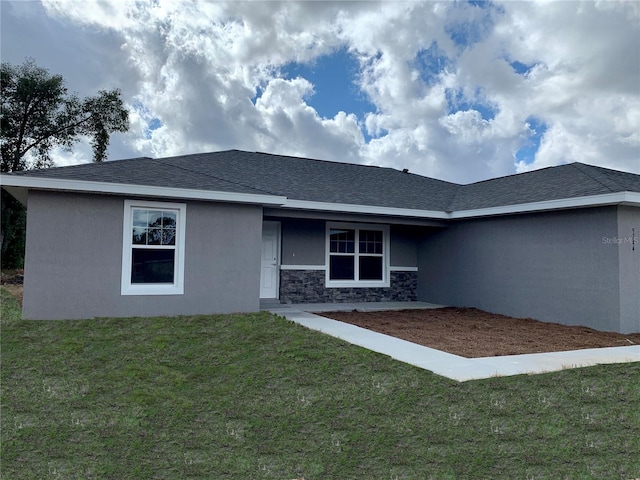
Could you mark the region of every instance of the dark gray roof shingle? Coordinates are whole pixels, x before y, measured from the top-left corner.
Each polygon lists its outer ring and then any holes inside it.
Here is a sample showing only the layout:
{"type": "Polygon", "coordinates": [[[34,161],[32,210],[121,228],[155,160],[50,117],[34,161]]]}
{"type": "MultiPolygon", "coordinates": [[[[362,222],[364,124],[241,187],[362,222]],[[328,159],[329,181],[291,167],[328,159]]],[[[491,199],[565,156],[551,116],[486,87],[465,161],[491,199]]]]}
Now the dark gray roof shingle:
{"type": "Polygon", "coordinates": [[[172,165],[161,159],[144,158],[140,158],[112,161],[96,164],[86,164],[46,169],[18,172],[14,175],[36,176],[36,177],[98,182],[139,185],[159,187],[192,189],[255,194],[264,194],[269,192],[262,192],[249,186],[235,184],[215,175],[192,171],[172,165]]]}
{"type": "Polygon", "coordinates": [[[224,152],[168,158],[162,161],[203,174],[213,173],[235,184],[250,186],[262,191],[296,200],[308,201],[436,210],[442,210],[450,201],[457,188],[456,184],[400,172],[394,169],[268,154],[237,151],[224,152]]]}
{"type": "Polygon", "coordinates": [[[464,185],[460,185],[386,168],[243,151],[231,150],[219,152],[187,155],[156,159],[142,158],[21,172],[11,175],[17,175],[162,187],[253,194],[268,194],[282,196],[294,200],[440,211],[459,211],[627,191],[640,192],[640,175],[577,163],[568,164],[464,185]]]}
{"type": "Polygon", "coordinates": [[[449,206],[449,211],[459,211],[561,199],[628,191],[640,192],[640,175],[612,170],[579,163],[572,163],[483,181],[461,186],[455,197],[449,206]]]}
{"type": "Polygon", "coordinates": [[[281,195],[296,200],[443,211],[452,199],[458,185],[443,181],[397,171],[393,169],[260,153],[232,150],[220,152],[188,155],[157,159],[142,158],[24,172],[19,174],[32,176],[167,187],[212,190],[228,192],[281,195]]]}

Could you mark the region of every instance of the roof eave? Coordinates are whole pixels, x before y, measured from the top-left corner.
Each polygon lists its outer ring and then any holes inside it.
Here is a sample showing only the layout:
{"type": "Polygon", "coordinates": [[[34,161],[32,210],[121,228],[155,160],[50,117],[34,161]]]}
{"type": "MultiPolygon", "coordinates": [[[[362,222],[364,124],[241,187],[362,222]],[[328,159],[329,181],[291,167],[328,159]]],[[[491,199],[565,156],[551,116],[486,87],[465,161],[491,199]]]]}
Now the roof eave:
{"type": "Polygon", "coordinates": [[[351,213],[401,217],[407,217],[431,219],[445,219],[449,218],[449,213],[442,211],[402,208],[366,205],[337,203],[297,200],[287,199],[281,208],[285,209],[306,210],[345,213],[351,213]]]}
{"type": "Polygon", "coordinates": [[[604,206],[619,205],[623,205],[640,207],[640,192],[623,191],[614,193],[577,197],[519,204],[476,209],[454,211],[450,213],[448,218],[453,219],[460,219],[493,216],[522,213],[528,213],[579,208],[604,206]]]}
{"type": "Polygon", "coordinates": [[[62,191],[84,193],[94,193],[137,196],[144,197],[200,200],[265,205],[282,205],[286,200],[285,196],[202,190],[115,183],[45,178],[3,175],[0,184],[10,193],[15,196],[18,189],[30,189],[62,191]]]}

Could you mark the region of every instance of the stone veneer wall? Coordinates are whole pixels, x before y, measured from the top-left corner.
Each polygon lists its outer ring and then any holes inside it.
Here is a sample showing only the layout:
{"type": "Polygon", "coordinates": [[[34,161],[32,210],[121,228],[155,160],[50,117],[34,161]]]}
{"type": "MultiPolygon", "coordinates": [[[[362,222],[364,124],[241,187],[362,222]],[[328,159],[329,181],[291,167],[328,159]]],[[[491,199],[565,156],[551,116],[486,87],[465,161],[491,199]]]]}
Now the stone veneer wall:
{"type": "Polygon", "coordinates": [[[417,301],[417,272],[411,272],[395,271],[391,272],[390,287],[362,288],[325,288],[325,270],[280,270],[280,302],[285,303],[330,303],[353,302],[402,301],[417,301]]]}

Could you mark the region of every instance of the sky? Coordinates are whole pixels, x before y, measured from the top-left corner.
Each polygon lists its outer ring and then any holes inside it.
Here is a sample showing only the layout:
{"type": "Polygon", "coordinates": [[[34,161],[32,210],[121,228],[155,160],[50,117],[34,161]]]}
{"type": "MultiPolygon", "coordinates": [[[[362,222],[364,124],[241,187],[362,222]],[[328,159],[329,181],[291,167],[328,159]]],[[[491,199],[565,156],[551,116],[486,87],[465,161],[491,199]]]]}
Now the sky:
{"type": "MultiPolygon", "coordinates": [[[[368,1],[230,2],[161,0],[109,1],[81,0],[0,1],[0,54],[2,61],[20,65],[28,56],[53,73],[64,76],[69,90],[83,97],[118,87],[130,112],[131,127],[127,133],[112,135],[108,159],[167,156],[235,149],[390,167],[461,184],[576,161],[640,174],[640,1],[512,1],[502,2],[368,1]]],[[[84,141],[71,152],[54,151],[57,166],[91,162],[91,147],[84,141]]]]}

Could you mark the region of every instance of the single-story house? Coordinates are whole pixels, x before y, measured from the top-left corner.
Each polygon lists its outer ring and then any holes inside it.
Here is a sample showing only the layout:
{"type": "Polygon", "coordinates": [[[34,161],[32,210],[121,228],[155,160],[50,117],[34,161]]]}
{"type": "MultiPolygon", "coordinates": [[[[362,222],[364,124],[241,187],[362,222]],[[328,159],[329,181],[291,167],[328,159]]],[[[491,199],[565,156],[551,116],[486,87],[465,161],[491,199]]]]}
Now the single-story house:
{"type": "Polygon", "coordinates": [[[51,319],[202,314],[257,311],[263,298],[285,303],[365,301],[422,301],[461,307],[472,307],[503,314],[626,333],[640,330],[640,175],[575,163],[463,185],[437,180],[393,169],[234,150],[157,159],[141,158],[13,173],[2,176],[2,187],[28,207],[23,315],[28,319],[51,319]]]}

